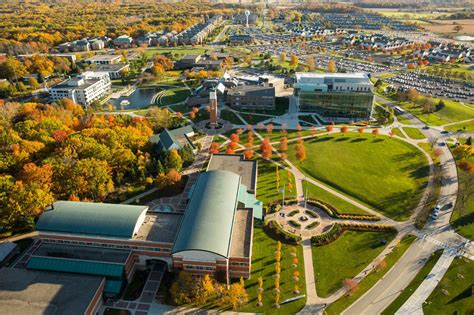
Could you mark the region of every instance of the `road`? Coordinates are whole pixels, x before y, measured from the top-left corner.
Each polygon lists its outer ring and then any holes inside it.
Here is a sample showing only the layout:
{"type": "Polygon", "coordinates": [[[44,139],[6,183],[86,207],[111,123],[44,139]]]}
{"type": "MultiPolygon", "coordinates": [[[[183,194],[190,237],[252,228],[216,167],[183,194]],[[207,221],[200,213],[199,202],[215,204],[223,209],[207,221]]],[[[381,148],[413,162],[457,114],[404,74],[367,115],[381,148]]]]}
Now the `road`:
{"type": "MultiPolygon", "coordinates": [[[[410,247],[406,253],[381,280],[343,312],[343,314],[379,314],[392,302],[417,274],[424,264],[419,262],[427,258],[431,253],[440,248],[445,248],[445,251],[451,251],[459,249],[460,245],[467,241],[463,238],[455,233],[449,222],[452,213],[453,207],[448,208],[444,207],[438,219],[429,221],[420,233],[413,228],[414,232],[425,239],[419,239],[410,247]]],[[[437,203],[444,206],[450,202],[453,206],[456,202],[458,187],[457,168],[452,154],[447,146],[438,146],[442,150],[442,154],[439,158],[442,165],[444,164],[442,184],[439,197],[437,203]]],[[[428,137],[441,138],[441,142],[445,142],[439,130],[431,128],[421,131],[428,137]]],[[[431,283],[422,283],[421,288],[424,297],[428,296],[434,288],[431,283]]],[[[413,126],[420,127],[425,125],[408,112],[405,117],[410,120],[413,126]]],[[[382,103],[393,106],[391,102],[382,99],[382,103]]],[[[418,299],[419,307],[425,301],[422,299],[418,299]]]]}

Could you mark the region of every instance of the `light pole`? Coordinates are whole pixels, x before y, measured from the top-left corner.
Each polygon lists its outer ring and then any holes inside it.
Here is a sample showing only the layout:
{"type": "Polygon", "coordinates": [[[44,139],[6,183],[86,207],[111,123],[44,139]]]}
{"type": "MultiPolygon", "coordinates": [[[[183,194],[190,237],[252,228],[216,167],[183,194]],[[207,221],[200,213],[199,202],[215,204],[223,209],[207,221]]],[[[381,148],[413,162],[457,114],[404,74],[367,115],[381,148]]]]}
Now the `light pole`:
{"type": "Polygon", "coordinates": [[[284,208],[285,192],[285,180],[283,183],[283,188],[279,191],[281,192],[283,196],[282,203],[282,209],[284,208]]]}

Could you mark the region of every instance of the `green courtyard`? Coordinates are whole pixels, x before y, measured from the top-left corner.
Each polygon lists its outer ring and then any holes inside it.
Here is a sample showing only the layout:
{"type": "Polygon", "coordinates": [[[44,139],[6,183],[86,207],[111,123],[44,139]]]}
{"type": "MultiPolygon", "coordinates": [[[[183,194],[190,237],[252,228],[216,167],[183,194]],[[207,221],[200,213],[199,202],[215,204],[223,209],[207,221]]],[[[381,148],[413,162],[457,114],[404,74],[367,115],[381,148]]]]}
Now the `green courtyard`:
{"type": "Polygon", "coordinates": [[[389,242],[394,238],[396,233],[392,232],[363,232],[347,231],[335,241],[325,246],[313,247],[313,262],[316,285],[318,296],[327,297],[342,287],[343,279],[355,277],[360,272],[385,248],[385,244],[389,242]]]}
{"type": "MultiPolygon", "coordinates": [[[[426,185],[429,172],[428,162],[422,152],[413,146],[400,140],[383,136],[374,137],[373,135],[349,133],[345,135],[339,134],[321,136],[305,141],[307,159],[303,162],[297,161],[293,154],[289,154],[289,159],[301,170],[308,175],[334,188],[367,204],[385,215],[397,220],[406,220],[418,203],[426,185]]],[[[295,152],[294,143],[289,146],[289,152],[295,152]]]]}
{"type": "MultiPolygon", "coordinates": [[[[271,314],[296,314],[304,305],[307,299],[303,298],[289,303],[282,304],[279,310],[272,305],[275,303],[274,284],[275,266],[276,262],[275,257],[275,252],[277,248],[277,241],[265,233],[262,228],[256,227],[254,231],[252,257],[252,269],[251,278],[245,281],[245,284],[249,298],[249,303],[238,310],[242,312],[249,312],[271,314]],[[263,306],[258,308],[257,303],[258,276],[263,278],[263,306]]],[[[281,275],[280,279],[281,301],[301,295],[305,294],[306,288],[304,274],[304,266],[302,250],[302,246],[295,246],[296,250],[298,262],[298,268],[295,269],[291,266],[293,262],[293,258],[291,254],[292,245],[282,243],[281,252],[281,275]],[[300,292],[299,294],[293,293],[294,285],[292,278],[295,270],[299,272],[299,280],[298,284],[300,292]]]]}

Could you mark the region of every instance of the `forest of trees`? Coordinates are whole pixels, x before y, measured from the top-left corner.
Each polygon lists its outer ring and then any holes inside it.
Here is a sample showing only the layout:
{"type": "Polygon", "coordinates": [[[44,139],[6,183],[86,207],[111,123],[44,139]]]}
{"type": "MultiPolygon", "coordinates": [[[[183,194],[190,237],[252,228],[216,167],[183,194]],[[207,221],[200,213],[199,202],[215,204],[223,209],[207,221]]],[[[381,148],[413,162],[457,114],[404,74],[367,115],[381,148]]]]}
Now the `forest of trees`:
{"type": "Polygon", "coordinates": [[[138,37],[150,32],[162,30],[170,31],[172,30],[181,31],[189,26],[198,22],[207,15],[228,13],[232,9],[226,9],[224,5],[216,5],[212,6],[201,3],[197,5],[190,2],[183,2],[170,4],[162,3],[128,1],[124,3],[80,2],[54,3],[27,2],[17,3],[3,3],[0,9],[0,18],[2,22],[0,26],[0,51],[12,55],[40,52],[46,52],[60,43],[79,39],[85,37],[108,36],[112,38],[125,34],[134,37],[138,37]]]}
{"type": "Polygon", "coordinates": [[[56,200],[106,201],[122,192],[123,187],[145,186],[162,181],[163,174],[167,174],[172,170],[179,172],[184,164],[192,162],[194,156],[188,147],[179,151],[160,152],[149,143],[150,135],[165,128],[175,128],[181,121],[166,110],[158,109],[151,110],[147,117],[132,117],[124,115],[98,115],[91,112],[85,112],[82,107],[66,99],[61,104],[17,103],[0,103],[0,235],[6,235],[31,228],[35,218],[51,203],[56,200]]]}

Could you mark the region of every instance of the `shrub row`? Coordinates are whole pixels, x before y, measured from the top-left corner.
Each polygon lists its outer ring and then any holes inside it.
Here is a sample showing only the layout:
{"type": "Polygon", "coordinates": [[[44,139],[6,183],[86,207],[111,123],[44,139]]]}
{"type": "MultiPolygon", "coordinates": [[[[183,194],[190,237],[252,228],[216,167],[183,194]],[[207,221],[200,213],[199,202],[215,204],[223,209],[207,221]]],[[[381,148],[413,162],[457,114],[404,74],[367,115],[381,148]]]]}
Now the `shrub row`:
{"type": "Polygon", "coordinates": [[[306,225],[306,229],[309,229],[307,230],[315,228],[320,224],[318,223],[320,222],[316,221],[312,223],[307,226],[306,225]]]}
{"type": "Polygon", "coordinates": [[[374,232],[389,231],[397,231],[393,226],[385,224],[378,224],[356,223],[335,223],[331,229],[325,233],[311,237],[312,244],[316,246],[326,245],[338,239],[339,236],[342,235],[344,231],[352,230],[355,231],[370,231],[374,232]]]}
{"type": "Polygon", "coordinates": [[[281,225],[277,222],[272,220],[273,221],[266,221],[264,225],[264,231],[271,236],[276,239],[288,244],[291,244],[296,245],[301,243],[301,237],[299,236],[294,235],[284,230],[281,225]]]}
{"type": "Polygon", "coordinates": [[[305,213],[311,217],[314,218],[318,218],[318,215],[316,214],[317,213],[311,210],[305,210],[305,213]]]}
{"type": "MultiPolygon", "coordinates": [[[[273,213],[277,212],[281,209],[282,201],[283,200],[276,200],[272,202],[264,209],[266,209],[266,213],[273,213]]],[[[285,199],[284,204],[285,205],[289,205],[296,204],[298,203],[297,199],[285,199]]]]}
{"type": "Polygon", "coordinates": [[[298,222],[294,220],[289,220],[288,223],[294,227],[299,228],[301,227],[301,224],[298,222]]]}
{"type": "Polygon", "coordinates": [[[368,214],[367,215],[361,214],[356,214],[340,213],[336,208],[329,204],[323,201],[315,199],[309,199],[308,198],[307,203],[311,205],[321,209],[326,212],[329,216],[336,218],[343,219],[355,219],[362,220],[377,221],[381,220],[379,216],[368,214]]]}
{"type": "Polygon", "coordinates": [[[288,215],[290,217],[291,217],[297,214],[298,212],[299,214],[299,210],[295,210],[291,211],[288,215]]]}

